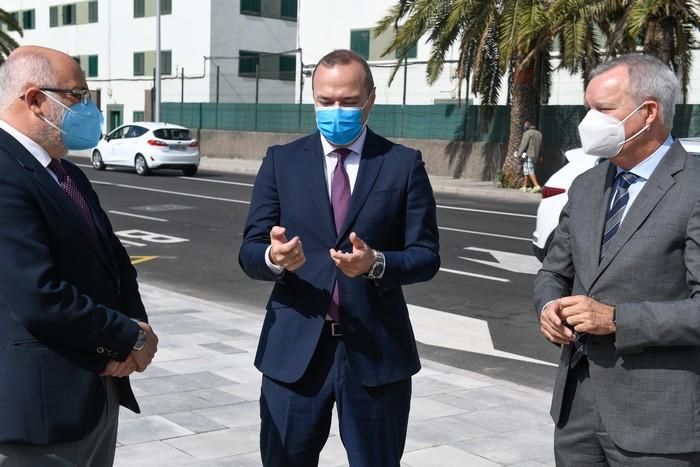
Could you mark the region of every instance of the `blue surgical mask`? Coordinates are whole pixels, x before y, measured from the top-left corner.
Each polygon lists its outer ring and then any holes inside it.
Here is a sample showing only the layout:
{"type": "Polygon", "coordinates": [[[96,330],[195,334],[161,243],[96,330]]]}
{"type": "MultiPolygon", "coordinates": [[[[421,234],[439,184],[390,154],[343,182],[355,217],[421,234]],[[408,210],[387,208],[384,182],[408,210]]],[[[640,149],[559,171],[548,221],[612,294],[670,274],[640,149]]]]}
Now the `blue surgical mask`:
{"type": "Polygon", "coordinates": [[[97,145],[100,139],[104,119],[100,111],[92,99],[85,103],[79,102],[74,104],[69,107],[62,102],[46,92],[41,91],[50,99],[65,109],[60,128],[44,117],[42,117],[46,123],[61,132],[63,144],[68,150],[81,150],[93,148],[97,145]]]}
{"type": "Polygon", "coordinates": [[[360,134],[363,128],[362,119],[362,111],[369,101],[369,98],[362,107],[316,107],[316,115],[317,125],[322,135],[334,146],[345,146],[353,142],[360,134]]]}

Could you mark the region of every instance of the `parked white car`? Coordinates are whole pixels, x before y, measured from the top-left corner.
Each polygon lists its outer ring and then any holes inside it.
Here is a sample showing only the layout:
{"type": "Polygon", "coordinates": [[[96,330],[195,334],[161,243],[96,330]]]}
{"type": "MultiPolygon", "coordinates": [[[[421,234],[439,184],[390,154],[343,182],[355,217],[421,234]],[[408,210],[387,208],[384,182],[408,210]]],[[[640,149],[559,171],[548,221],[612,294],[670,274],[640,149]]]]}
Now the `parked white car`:
{"type": "Polygon", "coordinates": [[[104,136],[92,153],[92,167],[97,170],[103,170],[108,166],[121,166],[134,167],[138,175],[146,175],[155,169],[179,169],[187,176],[194,176],[198,170],[200,158],[199,144],[189,129],[181,126],[166,123],[148,122],[136,122],[121,126],[104,136]]]}
{"type": "MultiPolygon", "coordinates": [[[[536,228],[534,232],[532,241],[534,254],[542,262],[552,239],[553,233],[558,224],[561,211],[568,200],[568,190],[576,177],[587,170],[598,164],[599,158],[585,154],[582,147],[566,151],[565,156],[569,162],[552,175],[543,186],[541,193],[542,199],[538,207],[536,222],[536,228]]],[[[688,153],[700,155],[700,138],[684,138],[679,140],[688,153]]]]}

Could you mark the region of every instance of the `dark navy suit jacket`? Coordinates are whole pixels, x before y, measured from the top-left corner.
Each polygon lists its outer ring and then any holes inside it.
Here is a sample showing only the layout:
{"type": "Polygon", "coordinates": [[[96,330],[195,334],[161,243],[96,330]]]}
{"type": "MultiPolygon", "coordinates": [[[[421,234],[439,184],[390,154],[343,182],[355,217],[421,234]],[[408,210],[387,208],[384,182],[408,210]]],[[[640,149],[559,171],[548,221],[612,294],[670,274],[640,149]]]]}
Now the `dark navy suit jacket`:
{"type": "Polygon", "coordinates": [[[339,282],[341,309],[347,360],[353,372],[365,386],[377,386],[405,379],[420,370],[418,354],[401,286],[430,279],[437,273],[440,264],[435,202],[420,152],[391,142],[368,130],[348,213],[340,232],[336,234],[324,171],[324,156],[318,132],[283,146],[269,148],[256,179],[239,259],[242,269],[253,279],[276,281],[268,303],[255,363],[265,375],[283,382],[295,382],[302,377],[312,357],[321,333],[336,278],[339,282]],[[383,279],[376,285],[363,277],[349,278],[336,267],[329,255],[330,248],[352,251],[348,236],[354,230],[370,247],[382,251],[386,258],[386,269],[383,279]],[[297,271],[278,277],[265,264],[265,252],[270,242],[269,233],[274,224],[286,227],[288,239],[298,235],[302,240],[306,263],[297,271]]]}
{"type": "MultiPolygon", "coordinates": [[[[85,175],[73,163],[63,160],[65,169],[78,186],[91,208],[97,231],[92,233],[77,208],[47,171],[18,141],[0,129],[0,297],[0,443],[47,444],[81,439],[95,427],[105,407],[105,389],[100,375],[109,359],[124,361],[129,354],[138,334],[138,326],[130,318],[146,321],[147,317],[138,290],[135,271],[126,252],[114,234],[111,225],[85,175]]],[[[139,410],[127,378],[116,378],[121,404],[135,411],[139,410]]]]}

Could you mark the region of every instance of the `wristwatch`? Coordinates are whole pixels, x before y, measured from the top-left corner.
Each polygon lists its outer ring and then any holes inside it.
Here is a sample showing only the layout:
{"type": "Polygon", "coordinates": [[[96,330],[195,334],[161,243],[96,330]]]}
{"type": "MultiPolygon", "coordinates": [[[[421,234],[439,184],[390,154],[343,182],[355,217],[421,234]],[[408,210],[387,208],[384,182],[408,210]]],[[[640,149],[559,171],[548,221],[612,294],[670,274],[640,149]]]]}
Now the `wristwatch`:
{"type": "Polygon", "coordinates": [[[140,351],[145,345],[147,338],[145,331],[143,329],[139,329],[137,340],[133,346],[133,350],[136,351],[140,351]]]}
{"type": "Polygon", "coordinates": [[[374,257],[374,261],[370,269],[366,275],[367,278],[371,280],[378,280],[382,278],[385,271],[385,257],[383,253],[373,249],[374,257]]]}

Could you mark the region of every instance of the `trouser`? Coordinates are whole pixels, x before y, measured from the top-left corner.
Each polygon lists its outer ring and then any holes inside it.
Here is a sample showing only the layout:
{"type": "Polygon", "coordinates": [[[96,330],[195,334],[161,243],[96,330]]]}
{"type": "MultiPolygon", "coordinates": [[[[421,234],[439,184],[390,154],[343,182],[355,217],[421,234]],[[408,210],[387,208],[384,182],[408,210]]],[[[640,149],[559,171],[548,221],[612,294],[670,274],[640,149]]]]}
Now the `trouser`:
{"type": "Polygon", "coordinates": [[[103,377],[106,390],[106,401],[102,416],[96,427],[83,439],[77,441],[44,445],[18,445],[0,444],[0,467],[108,467],[113,465],[117,438],[119,407],[119,400],[115,383],[112,377],[103,377]]]}

